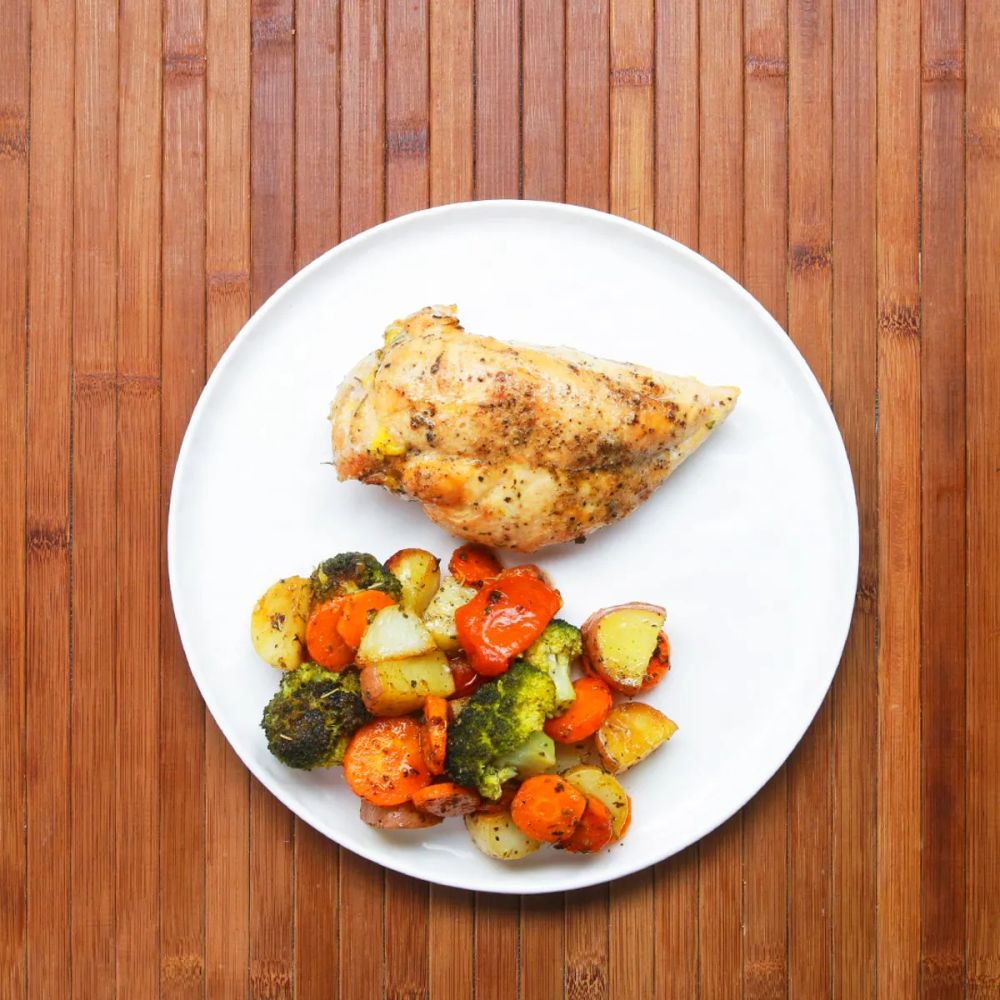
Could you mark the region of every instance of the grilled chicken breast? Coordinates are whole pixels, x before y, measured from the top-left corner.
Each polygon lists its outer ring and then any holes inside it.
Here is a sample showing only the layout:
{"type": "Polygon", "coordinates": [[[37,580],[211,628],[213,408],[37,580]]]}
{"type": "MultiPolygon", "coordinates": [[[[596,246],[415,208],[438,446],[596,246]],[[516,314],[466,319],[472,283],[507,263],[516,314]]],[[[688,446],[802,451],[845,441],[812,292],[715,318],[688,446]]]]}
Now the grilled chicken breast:
{"type": "Polygon", "coordinates": [[[462,538],[524,552],[582,537],[633,512],[718,427],[735,405],[739,389],[707,386],[693,378],[674,377],[634,365],[598,359],[569,349],[523,346],[465,332],[452,306],[427,307],[387,328],[384,347],[364,358],[341,384],[331,409],[334,459],[339,478],[380,485],[418,500],[431,519],[462,538]]]}

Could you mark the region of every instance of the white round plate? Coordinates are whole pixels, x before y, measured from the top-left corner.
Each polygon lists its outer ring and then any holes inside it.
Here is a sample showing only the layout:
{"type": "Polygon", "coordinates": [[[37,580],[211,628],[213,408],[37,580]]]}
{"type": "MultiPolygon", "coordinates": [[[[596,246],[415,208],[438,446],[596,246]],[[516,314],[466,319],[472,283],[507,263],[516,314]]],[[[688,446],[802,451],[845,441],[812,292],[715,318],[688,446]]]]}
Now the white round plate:
{"type": "Polygon", "coordinates": [[[251,319],[215,369],[193,414],[177,464],[170,510],[168,550],[173,605],[189,664],[213,717],[255,777],[304,820],[352,851],[395,870],[445,885],[495,892],[538,893],[587,886],[634,872],[677,852],[714,829],[749,800],[786,759],[807,728],[831,683],[845,642],[856,586],[858,539],[855,493],[845,451],[827,402],[801,356],[778,325],[746,291],[699,255],[648,229],[598,212],[555,204],[499,201],[450,205],[397,219],[342,243],[289,280],[251,319]],[[546,849],[521,862],[504,864],[478,854],[458,820],[424,831],[387,834],[366,827],[338,769],[307,773],[286,769],[269,754],[258,721],[280,677],[254,655],[247,629],[255,599],[278,577],[309,572],[316,562],[341,550],[366,550],[383,559],[401,547],[422,546],[446,558],[457,542],[426,519],[419,507],[371,486],[338,482],[330,465],[328,406],[343,375],[378,343],[388,322],[434,303],[456,303],[465,328],[502,339],[562,346],[743,389],[727,423],[635,514],[578,545],[564,545],[535,554],[564,595],[562,616],[578,624],[597,608],[635,599],[667,606],[673,670],[647,699],[680,724],[674,739],[623,778],[634,804],[634,823],[623,843],[589,858],[546,849]]]}

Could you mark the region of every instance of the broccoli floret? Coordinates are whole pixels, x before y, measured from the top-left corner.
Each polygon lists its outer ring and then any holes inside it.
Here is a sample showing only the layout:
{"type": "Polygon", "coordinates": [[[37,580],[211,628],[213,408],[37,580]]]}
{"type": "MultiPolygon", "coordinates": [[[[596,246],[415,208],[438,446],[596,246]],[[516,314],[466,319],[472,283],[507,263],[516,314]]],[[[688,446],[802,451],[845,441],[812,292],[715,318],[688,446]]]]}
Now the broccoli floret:
{"type": "Polygon", "coordinates": [[[314,600],[322,601],[361,590],[381,590],[399,602],[402,593],[401,582],[372,555],[358,552],[344,552],[322,562],[315,568],[310,578],[314,600]]]}
{"type": "Polygon", "coordinates": [[[499,769],[514,768],[518,778],[523,780],[527,778],[552,771],[556,764],[556,753],[554,740],[543,731],[538,731],[530,735],[526,741],[513,751],[498,759],[495,764],[499,769]]]}
{"type": "Polygon", "coordinates": [[[279,689],[264,710],[261,726],[266,735],[269,751],[288,767],[308,770],[342,763],[351,734],[371,718],[361,699],[359,676],[355,670],[334,673],[308,661],[283,676],[279,689]]]}
{"type": "Polygon", "coordinates": [[[541,731],[545,720],[555,712],[555,687],[548,675],[523,661],[517,661],[506,673],[476,691],[449,731],[446,758],[446,771],[451,779],[461,785],[476,788],[487,799],[499,799],[503,782],[515,776],[517,769],[509,764],[501,764],[500,759],[520,747],[532,734],[541,731]]]}
{"type": "Polygon", "coordinates": [[[557,712],[561,712],[576,700],[570,673],[570,664],[582,655],[583,648],[581,632],[578,628],[561,619],[554,619],[534,643],[523,655],[523,659],[537,669],[547,672],[555,685],[557,712]]]}

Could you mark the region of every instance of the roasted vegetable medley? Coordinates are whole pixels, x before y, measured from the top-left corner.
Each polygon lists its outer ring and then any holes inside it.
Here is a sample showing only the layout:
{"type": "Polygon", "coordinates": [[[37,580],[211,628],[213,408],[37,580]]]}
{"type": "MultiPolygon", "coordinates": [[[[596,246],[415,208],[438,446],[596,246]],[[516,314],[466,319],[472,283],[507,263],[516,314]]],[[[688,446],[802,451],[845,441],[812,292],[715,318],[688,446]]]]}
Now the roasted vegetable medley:
{"type": "Polygon", "coordinates": [[[421,829],[461,815],[475,845],[492,859],[517,860],[548,844],[575,853],[595,853],[623,838],[631,821],[632,803],[617,777],[665,743],[678,728],[661,711],[631,698],[656,686],[671,669],[664,608],[639,602],[601,609],[579,628],[557,617],[563,599],[540,568],[530,564],[504,568],[491,550],[468,544],[454,551],[443,579],[437,557],[421,549],[402,549],[383,564],[367,553],[347,552],[321,562],[309,576],[280,579],[258,601],[251,616],[251,638],[258,655],[283,672],[278,690],[265,709],[261,724],[271,753],[288,767],[310,769],[342,765],[347,784],[361,799],[361,820],[378,829],[421,829]]]}

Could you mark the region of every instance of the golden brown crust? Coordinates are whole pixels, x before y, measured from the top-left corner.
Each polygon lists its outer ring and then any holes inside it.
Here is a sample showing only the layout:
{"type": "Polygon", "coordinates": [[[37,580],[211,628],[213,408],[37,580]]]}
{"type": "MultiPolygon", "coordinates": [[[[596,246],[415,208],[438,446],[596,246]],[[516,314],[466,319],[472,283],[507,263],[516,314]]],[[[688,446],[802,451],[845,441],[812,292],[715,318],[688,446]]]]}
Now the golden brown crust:
{"type": "Polygon", "coordinates": [[[385,348],[361,361],[341,387],[332,408],[334,453],[339,477],[381,485],[419,499],[432,519],[465,539],[526,551],[583,536],[632,512],[730,412],[739,393],[735,388],[706,386],[695,379],[668,376],[638,366],[606,361],[563,348],[549,349],[510,344],[464,332],[452,307],[429,307],[388,327],[385,348]]]}

